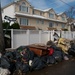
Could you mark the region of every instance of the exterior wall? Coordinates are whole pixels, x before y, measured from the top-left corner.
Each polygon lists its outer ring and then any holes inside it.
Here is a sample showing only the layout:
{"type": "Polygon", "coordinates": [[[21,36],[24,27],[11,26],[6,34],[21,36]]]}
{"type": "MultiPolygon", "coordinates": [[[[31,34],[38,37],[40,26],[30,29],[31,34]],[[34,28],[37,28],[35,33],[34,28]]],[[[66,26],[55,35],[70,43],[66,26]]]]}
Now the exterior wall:
{"type": "Polygon", "coordinates": [[[62,19],[62,17],[65,17],[65,21],[67,21],[66,16],[65,14],[62,14],[58,16],[58,20],[64,21],[62,19]]]}
{"type": "Polygon", "coordinates": [[[51,18],[49,17],[49,13],[50,13],[54,14],[54,18],[52,19],[56,19],[57,18],[56,14],[53,9],[50,10],[45,12],[44,15],[46,18],[51,18]]]}
{"type": "Polygon", "coordinates": [[[52,10],[50,10],[49,13],[53,13],[54,15],[54,19],[56,19],[56,16],[54,11],[52,10]]]}
{"type": "Polygon", "coordinates": [[[38,29],[40,29],[38,28],[45,30],[49,30],[47,29],[49,26],[49,22],[45,20],[43,20],[44,22],[42,25],[42,19],[38,19],[26,17],[19,16],[21,17],[17,17],[18,22],[20,23],[19,19],[20,21],[20,18],[27,18],[28,20],[28,25],[31,26],[35,26],[37,30],[38,29]]]}
{"type": "Polygon", "coordinates": [[[36,10],[34,10],[34,14],[36,15],[40,15],[40,11],[36,10]]]}
{"type": "Polygon", "coordinates": [[[3,12],[2,17],[3,19],[5,15],[9,16],[13,18],[16,17],[19,24],[20,22],[19,18],[27,18],[29,23],[28,25],[30,26],[34,26],[38,29],[39,28],[44,30],[48,30],[49,24],[49,22],[53,22],[54,23],[53,27],[59,29],[63,28],[62,27],[62,23],[63,24],[65,24],[65,28],[67,28],[66,24],[67,20],[63,21],[62,21],[62,18],[60,17],[64,16],[66,20],[66,16],[64,14],[57,16],[57,15],[53,9],[48,10],[50,11],[45,11],[37,10],[32,7],[27,1],[23,0],[20,1],[14,4],[9,6],[10,7],[6,7],[4,10],[4,14],[3,12]],[[48,19],[50,20],[48,20],[42,19],[30,17],[22,16],[18,15],[20,16],[14,16],[16,15],[15,12],[19,12],[25,14],[29,14],[33,16],[34,15],[38,15],[43,16],[48,19]],[[26,13],[28,12],[23,12],[19,11],[19,6],[23,3],[21,2],[25,2],[25,3],[29,10],[28,11],[30,12],[26,13]],[[49,13],[53,13],[54,14],[54,18],[53,19],[49,17],[49,13]],[[33,10],[34,10],[34,14],[33,15],[33,10]],[[42,22],[42,21],[44,21],[43,25],[42,22]],[[55,21],[51,21],[51,19],[53,20],[55,21]],[[55,20],[60,20],[57,22],[58,21],[55,20]],[[63,22],[59,22],[61,21],[63,22]],[[58,23],[58,25],[56,24],[58,23]],[[10,11],[10,12],[9,13],[9,11],[10,11]],[[41,13],[43,14],[40,14],[41,13]],[[37,23],[38,22],[40,23],[37,23]],[[66,23],[64,23],[64,22],[65,22],[66,23]]]}
{"type": "Polygon", "coordinates": [[[34,9],[34,15],[37,15],[44,16],[44,12],[43,11],[34,9]]]}
{"type": "Polygon", "coordinates": [[[15,18],[15,13],[14,15],[15,9],[14,10],[14,5],[15,4],[11,5],[8,7],[4,9],[3,8],[2,19],[3,21],[5,16],[6,15],[10,17],[15,18]]]}
{"type": "Polygon", "coordinates": [[[49,16],[48,12],[44,12],[44,17],[48,18],[49,16]]]}
{"type": "Polygon", "coordinates": [[[28,25],[31,26],[35,26],[36,28],[37,29],[48,30],[49,24],[49,22],[53,22],[54,23],[53,28],[56,28],[58,30],[62,29],[62,24],[66,25],[65,26],[64,28],[67,28],[67,25],[65,23],[55,22],[51,21],[47,20],[49,21],[36,18],[33,18],[21,16],[20,16],[18,17],[17,18],[18,22],[20,23],[19,19],[22,18],[27,18],[28,20],[28,25]],[[43,25],[42,23],[43,20],[43,25]]]}
{"type": "Polygon", "coordinates": [[[32,14],[33,9],[29,3],[24,0],[22,0],[22,1],[15,4],[15,12],[19,12],[27,14],[32,14]],[[22,3],[22,2],[26,2],[25,3],[28,8],[28,13],[26,12],[21,11],[20,12],[19,7],[22,3]]]}

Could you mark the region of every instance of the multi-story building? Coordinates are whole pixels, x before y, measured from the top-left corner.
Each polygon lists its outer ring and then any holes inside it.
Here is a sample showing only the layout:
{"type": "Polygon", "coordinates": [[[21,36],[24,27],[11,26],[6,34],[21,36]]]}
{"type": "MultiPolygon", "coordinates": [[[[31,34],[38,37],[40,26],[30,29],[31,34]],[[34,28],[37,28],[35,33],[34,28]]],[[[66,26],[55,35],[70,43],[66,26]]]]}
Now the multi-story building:
{"type": "Polygon", "coordinates": [[[54,10],[52,8],[44,10],[36,9],[26,0],[20,0],[13,2],[2,8],[2,18],[4,21],[4,16],[6,15],[13,18],[17,18],[17,22],[21,25],[19,26],[25,26],[23,27],[31,26],[29,27],[33,26],[37,28],[36,29],[48,30],[52,30],[52,29],[56,30],[67,29],[68,28],[66,24],[67,22],[66,15],[64,13],[58,14],[56,14],[54,10]]]}

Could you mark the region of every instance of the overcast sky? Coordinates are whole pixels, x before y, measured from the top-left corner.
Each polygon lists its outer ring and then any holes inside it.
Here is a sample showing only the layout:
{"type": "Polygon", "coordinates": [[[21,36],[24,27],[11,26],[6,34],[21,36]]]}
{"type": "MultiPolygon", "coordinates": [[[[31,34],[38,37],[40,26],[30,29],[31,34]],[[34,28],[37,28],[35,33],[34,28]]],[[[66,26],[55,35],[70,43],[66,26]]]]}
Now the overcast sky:
{"type": "MultiPolygon", "coordinates": [[[[54,9],[56,13],[60,13],[65,11],[69,9],[67,8],[71,8],[69,7],[72,6],[75,8],[75,0],[27,0],[31,3],[31,5],[35,7],[33,8],[44,9],[53,8],[54,9]],[[62,1],[63,1],[63,2],[62,3],[62,1]],[[65,2],[65,3],[64,4],[64,2],[65,2]],[[66,5],[66,3],[67,3],[67,4],[66,5]]],[[[10,3],[11,2],[15,0],[1,0],[1,5],[4,6],[10,3]]]]}

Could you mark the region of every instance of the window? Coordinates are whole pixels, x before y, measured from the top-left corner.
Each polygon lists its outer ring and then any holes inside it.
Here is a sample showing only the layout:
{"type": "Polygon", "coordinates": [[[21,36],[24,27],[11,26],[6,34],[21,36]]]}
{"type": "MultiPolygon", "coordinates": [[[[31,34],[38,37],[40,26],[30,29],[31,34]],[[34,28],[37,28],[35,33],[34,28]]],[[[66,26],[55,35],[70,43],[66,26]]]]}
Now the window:
{"type": "Polygon", "coordinates": [[[28,8],[25,3],[26,2],[22,2],[22,3],[19,7],[20,12],[21,11],[28,12],[28,8]]]}
{"type": "Polygon", "coordinates": [[[22,5],[26,5],[25,2],[22,2],[22,5]]]}
{"type": "Polygon", "coordinates": [[[65,17],[62,17],[62,21],[65,21],[65,17]]]}
{"type": "Polygon", "coordinates": [[[56,26],[58,26],[58,23],[56,23],[56,26]]]}
{"type": "Polygon", "coordinates": [[[45,21],[41,20],[41,23],[44,24],[44,22],[45,21]]]}
{"type": "Polygon", "coordinates": [[[24,18],[20,18],[20,24],[23,25],[28,25],[28,19],[24,18]]]}
{"type": "Polygon", "coordinates": [[[40,22],[40,20],[37,20],[37,24],[41,23],[40,22]]]}
{"type": "Polygon", "coordinates": [[[40,24],[38,23],[43,24],[44,24],[44,20],[37,20],[37,24],[40,24]]]}
{"type": "Polygon", "coordinates": [[[40,15],[42,15],[42,12],[40,12],[40,15]]]}
{"type": "Polygon", "coordinates": [[[33,14],[35,14],[34,10],[33,9],[33,14]]]}
{"type": "Polygon", "coordinates": [[[53,27],[54,23],[53,22],[49,22],[49,27],[53,27]]]}
{"type": "Polygon", "coordinates": [[[53,18],[52,19],[54,18],[54,14],[53,13],[49,13],[49,18],[53,18]]]}
{"type": "Polygon", "coordinates": [[[65,26],[66,25],[62,24],[62,28],[65,28],[65,26]]]}

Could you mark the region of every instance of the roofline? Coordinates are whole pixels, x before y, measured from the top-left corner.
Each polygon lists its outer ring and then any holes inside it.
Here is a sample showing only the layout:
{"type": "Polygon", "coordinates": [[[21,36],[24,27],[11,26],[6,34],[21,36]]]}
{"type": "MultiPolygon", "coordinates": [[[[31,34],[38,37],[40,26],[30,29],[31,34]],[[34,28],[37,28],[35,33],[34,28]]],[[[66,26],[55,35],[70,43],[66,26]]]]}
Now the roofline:
{"type": "MultiPolygon", "coordinates": [[[[60,14],[61,13],[57,14],[56,14],[55,10],[52,8],[47,9],[43,10],[35,8],[34,8],[28,0],[26,0],[31,7],[35,10],[42,11],[43,12],[47,12],[52,9],[55,13],[58,17],[59,16],[66,13],[63,12],[60,14]]],[[[22,0],[15,2],[14,1],[5,6],[1,8],[2,10],[7,7],[11,5],[21,1],[22,0]]]]}
{"type": "Polygon", "coordinates": [[[34,8],[34,10],[36,10],[44,12],[45,11],[37,8],[34,8]]]}
{"type": "Polygon", "coordinates": [[[4,9],[9,6],[13,4],[15,4],[15,2],[12,2],[8,4],[5,6],[1,8],[4,9]]]}
{"type": "MultiPolygon", "coordinates": [[[[1,8],[3,9],[11,5],[21,1],[21,0],[16,2],[14,1],[12,2],[1,8]]],[[[26,0],[31,7],[33,7],[30,2],[26,0]]]]}
{"type": "Polygon", "coordinates": [[[44,10],[39,9],[35,8],[33,9],[36,10],[44,12],[48,12],[50,10],[53,10],[56,15],[57,15],[53,8],[49,8],[49,10],[46,9],[44,10]]]}
{"type": "Polygon", "coordinates": [[[62,13],[56,14],[59,16],[65,14],[66,16],[65,12],[60,12],[62,13]]]}
{"type": "Polygon", "coordinates": [[[29,4],[32,8],[33,7],[29,1],[27,0],[26,0],[29,4]]]}
{"type": "Polygon", "coordinates": [[[43,17],[35,17],[35,15],[30,15],[26,14],[28,15],[19,13],[16,12],[15,15],[25,16],[30,17],[41,19],[47,20],[51,21],[50,20],[52,21],[64,23],[67,23],[67,20],[66,22],[58,20],[55,20],[43,17]]]}
{"type": "Polygon", "coordinates": [[[52,9],[54,8],[51,8],[43,10],[36,8],[33,9],[44,12],[46,12],[52,9]]]}
{"type": "Polygon", "coordinates": [[[44,12],[46,12],[54,9],[52,8],[47,8],[49,9],[45,9],[44,12]]]}

